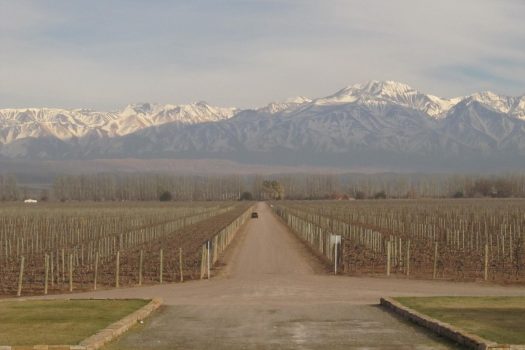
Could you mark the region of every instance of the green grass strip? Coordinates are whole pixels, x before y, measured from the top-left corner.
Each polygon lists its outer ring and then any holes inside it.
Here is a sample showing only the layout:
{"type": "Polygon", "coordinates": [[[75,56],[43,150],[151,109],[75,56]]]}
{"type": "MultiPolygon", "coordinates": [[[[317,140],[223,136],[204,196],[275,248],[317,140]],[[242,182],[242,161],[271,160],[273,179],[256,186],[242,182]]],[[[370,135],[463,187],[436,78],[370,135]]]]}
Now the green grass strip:
{"type": "Polygon", "coordinates": [[[462,329],[467,332],[501,344],[525,344],[525,297],[400,297],[395,299],[404,305],[424,314],[462,329]]]}
{"type": "Polygon", "coordinates": [[[0,301],[0,345],[35,345],[39,344],[52,345],[72,345],[77,344],[84,339],[149,303],[145,300],[31,300],[20,301],[13,300],[11,301],[0,301]]]}

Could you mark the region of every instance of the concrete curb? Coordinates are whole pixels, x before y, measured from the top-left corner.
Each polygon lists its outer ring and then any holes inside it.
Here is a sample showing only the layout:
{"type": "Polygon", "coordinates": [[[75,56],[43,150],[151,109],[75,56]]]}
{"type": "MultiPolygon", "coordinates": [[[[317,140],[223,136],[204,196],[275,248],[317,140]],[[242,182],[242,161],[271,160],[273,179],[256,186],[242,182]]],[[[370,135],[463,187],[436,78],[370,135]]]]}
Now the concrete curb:
{"type": "Polygon", "coordinates": [[[516,345],[498,344],[475,335],[466,332],[456,327],[449,324],[430,317],[405,306],[391,298],[380,298],[380,305],[404,318],[428,329],[439,335],[447,338],[455,342],[471,349],[484,350],[492,349],[493,350],[525,350],[525,345],[516,345]]]}
{"type": "Polygon", "coordinates": [[[96,333],[95,335],[91,336],[84,340],[78,345],[45,345],[23,346],[0,346],[0,350],[95,350],[100,348],[117,337],[121,335],[128,330],[140,320],[142,320],[149,316],[152,312],[159,308],[162,303],[162,299],[158,298],[154,298],[146,305],[96,333]]]}
{"type": "MultiPolygon", "coordinates": [[[[159,308],[162,303],[162,299],[158,298],[153,298],[149,303],[138,310],[100,331],[94,335],[82,341],[79,345],[87,350],[93,350],[101,348],[104,345],[127,331],[140,320],[142,320],[149,316],[152,312],[159,308]]],[[[80,350],[79,348],[74,350],[80,350]]]]}

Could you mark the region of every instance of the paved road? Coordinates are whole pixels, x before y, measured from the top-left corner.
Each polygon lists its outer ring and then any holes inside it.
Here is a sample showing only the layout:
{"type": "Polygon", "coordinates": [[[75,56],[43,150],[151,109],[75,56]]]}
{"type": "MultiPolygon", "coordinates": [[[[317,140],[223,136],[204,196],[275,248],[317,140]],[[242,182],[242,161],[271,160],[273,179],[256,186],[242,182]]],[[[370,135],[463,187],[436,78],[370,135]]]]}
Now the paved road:
{"type": "Polygon", "coordinates": [[[213,280],[77,294],[73,297],[162,297],[166,304],[155,315],[108,347],[112,349],[281,349],[449,349],[454,346],[376,307],[380,296],[417,295],[525,295],[525,289],[465,283],[457,283],[376,278],[355,278],[318,273],[322,268],[305,247],[270,210],[266,204],[261,203],[257,205],[261,218],[249,221],[241,230],[237,239],[224,258],[226,265],[213,280]]]}

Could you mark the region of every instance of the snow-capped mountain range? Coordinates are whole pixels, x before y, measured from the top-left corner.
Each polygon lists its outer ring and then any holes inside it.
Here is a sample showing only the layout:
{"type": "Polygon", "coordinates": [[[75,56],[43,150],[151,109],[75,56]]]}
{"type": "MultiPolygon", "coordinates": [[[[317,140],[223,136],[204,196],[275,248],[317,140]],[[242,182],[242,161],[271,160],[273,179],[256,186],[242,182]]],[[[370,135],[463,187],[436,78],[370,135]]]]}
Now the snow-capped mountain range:
{"type": "Polygon", "coordinates": [[[220,108],[210,106],[204,102],[199,102],[187,105],[164,105],[144,103],[129,105],[119,112],[101,112],[84,109],[76,109],[70,110],[51,108],[0,109],[0,144],[7,144],[20,139],[46,137],[53,137],[62,140],[85,137],[91,133],[95,133],[102,137],[115,137],[129,134],[145,128],[175,122],[185,124],[191,124],[223,120],[231,117],[236,113],[236,108],[220,108]]]}
{"type": "Polygon", "coordinates": [[[462,97],[447,99],[423,93],[405,84],[391,81],[373,81],[347,87],[327,97],[313,99],[298,97],[254,109],[218,108],[202,102],[184,105],[134,104],[115,112],[103,112],[81,109],[70,110],[46,108],[0,109],[0,158],[15,159],[87,159],[110,158],[215,158],[239,161],[287,164],[320,164],[338,166],[395,164],[401,167],[446,169],[465,166],[470,168],[500,166],[518,168],[525,165],[525,96],[511,97],[484,92],[462,97]]]}

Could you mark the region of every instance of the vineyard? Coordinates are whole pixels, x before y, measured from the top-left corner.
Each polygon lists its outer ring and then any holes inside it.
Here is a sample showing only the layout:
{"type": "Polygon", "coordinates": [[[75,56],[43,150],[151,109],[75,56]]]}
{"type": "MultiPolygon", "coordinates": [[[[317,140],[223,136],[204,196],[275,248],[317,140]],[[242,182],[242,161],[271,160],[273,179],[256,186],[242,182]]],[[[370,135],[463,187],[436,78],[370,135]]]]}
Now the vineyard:
{"type": "Polygon", "coordinates": [[[233,237],[237,229],[248,217],[250,204],[237,202],[181,202],[176,204],[148,203],[124,203],[80,204],[65,203],[29,205],[13,204],[0,206],[0,295],[30,295],[169,282],[203,278],[233,237]]]}
{"type": "Polygon", "coordinates": [[[314,201],[276,202],[272,204],[273,209],[305,241],[328,262],[334,263],[337,255],[337,263],[345,274],[362,275],[377,275],[382,274],[408,277],[459,280],[486,280],[500,282],[525,282],[525,200],[503,200],[481,199],[477,200],[432,200],[314,201]],[[333,234],[342,236],[341,244],[334,244],[333,234]]]}

